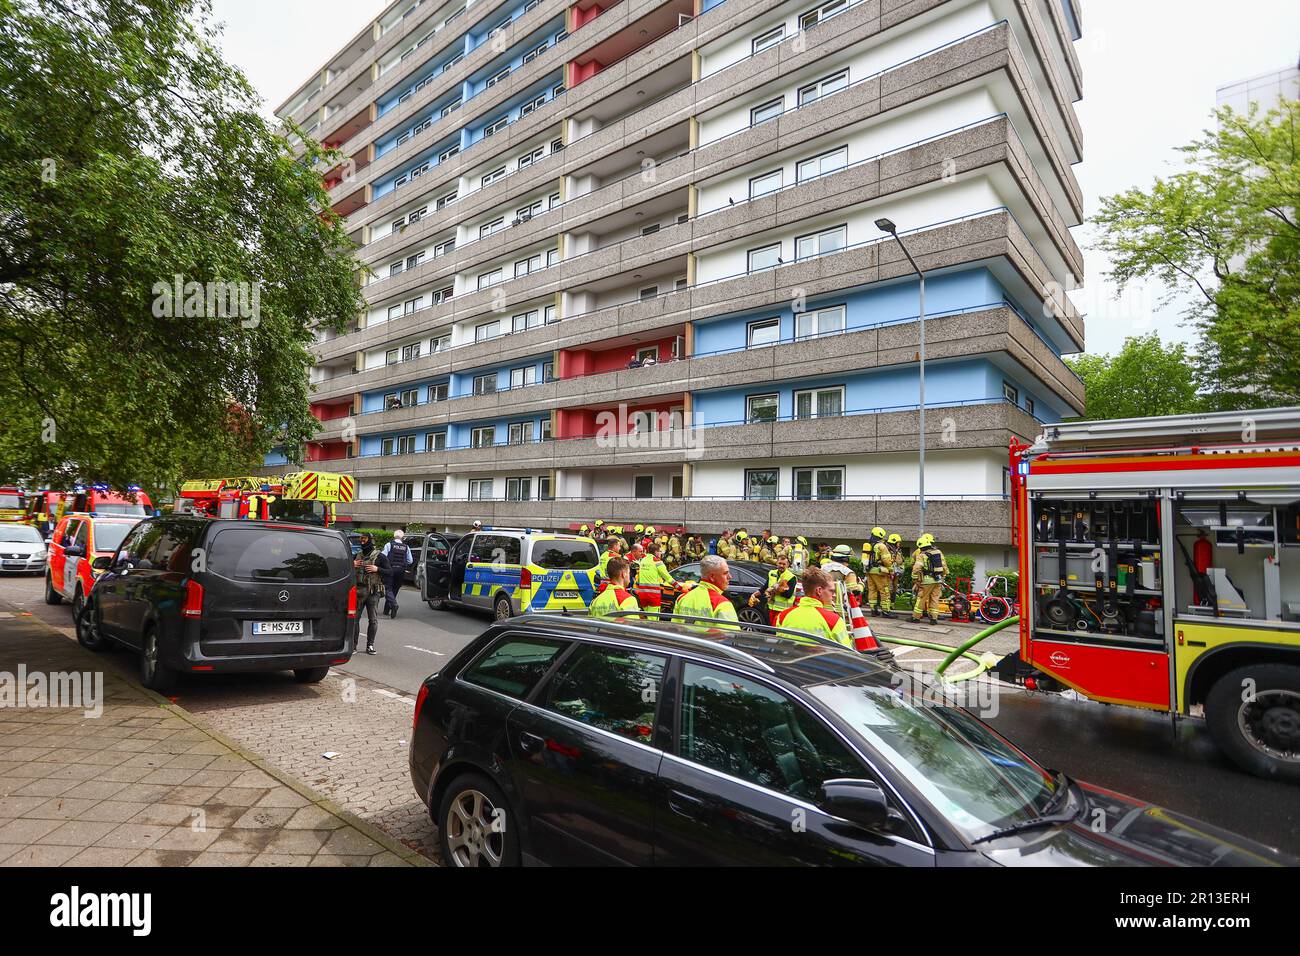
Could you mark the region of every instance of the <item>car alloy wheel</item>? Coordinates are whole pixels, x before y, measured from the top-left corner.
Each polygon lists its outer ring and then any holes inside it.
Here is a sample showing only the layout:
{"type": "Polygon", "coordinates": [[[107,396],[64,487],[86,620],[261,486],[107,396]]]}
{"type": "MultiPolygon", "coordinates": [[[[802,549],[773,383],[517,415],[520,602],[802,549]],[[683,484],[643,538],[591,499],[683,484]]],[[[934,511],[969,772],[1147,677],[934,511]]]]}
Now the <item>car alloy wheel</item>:
{"type": "Polygon", "coordinates": [[[496,600],[495,607],[495,619],[498,621],[504,621],[509,619],[514,616],[510,599],[503,595],[496,600]]]}
{"type": "Polygon", "coordinates": [[[468,789],[457,795],[447,814],[447,844],[453,864],[460,867],[501,867],[505,846],[505,834],[496,828],[498,818],[497,809],[486,795],[476,789],[468,789]]]}

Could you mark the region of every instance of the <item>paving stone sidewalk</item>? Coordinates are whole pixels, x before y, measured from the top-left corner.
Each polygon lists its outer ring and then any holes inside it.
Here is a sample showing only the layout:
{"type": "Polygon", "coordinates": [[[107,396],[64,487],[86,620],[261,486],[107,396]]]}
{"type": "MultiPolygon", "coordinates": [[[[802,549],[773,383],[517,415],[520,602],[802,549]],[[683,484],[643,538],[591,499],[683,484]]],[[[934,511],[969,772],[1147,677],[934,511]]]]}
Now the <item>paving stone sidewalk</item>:
{"type": "Polygon", "coordinates": [[[418,854],[223,735],[167,699],[144,690],[117,671],[125,655],[94,655],[30,614],[0,602],[0,866],[394,866],[427,864],[418,854]],[[20,666],[29,674],[98,673],[103,675],[102,715],[88,717],[82,708],[15,707],[20,666]]]}

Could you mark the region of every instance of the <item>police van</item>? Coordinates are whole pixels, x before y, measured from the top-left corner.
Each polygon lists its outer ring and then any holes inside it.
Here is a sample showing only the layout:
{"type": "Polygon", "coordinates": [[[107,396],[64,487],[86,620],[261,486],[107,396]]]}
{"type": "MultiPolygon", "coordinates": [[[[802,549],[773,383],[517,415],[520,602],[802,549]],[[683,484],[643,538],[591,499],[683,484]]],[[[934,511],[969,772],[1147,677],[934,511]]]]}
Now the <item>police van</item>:
{"type": "Polygon", "coordinates": [[[594,599],[599,581],[599,553],[594,539],[582,536],[546,533],[530,529],[492,527],[472,532],[458,539],[447,552],[428,548],[421,585],[422,597],[433,607],[462,606],[490,611],[498,621],[535,611],[586,610],[594,599]]]}

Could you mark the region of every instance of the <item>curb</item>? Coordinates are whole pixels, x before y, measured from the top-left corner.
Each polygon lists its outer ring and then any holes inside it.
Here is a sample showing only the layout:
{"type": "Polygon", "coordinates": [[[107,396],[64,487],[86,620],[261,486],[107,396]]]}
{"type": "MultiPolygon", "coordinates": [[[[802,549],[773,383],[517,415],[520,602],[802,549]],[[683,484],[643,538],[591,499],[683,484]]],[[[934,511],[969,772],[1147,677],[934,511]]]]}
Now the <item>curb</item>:
{"type": "MultiPolygon", "coordinates": [[[[140,685],[129,675],[122,673],[116,662],[106,661],[120,676],[130,681],[133,687],[161,708],[182,719],[292,790],[312,805],[338,818],[410,865],[418,867],[434,867],[435,863],[416,851],[399,842],[381,829],[319,794],[234,740],[204,724],[200,719],[166,697],[140,685]]],[[[11,611],[17,620],[29,622],[52,633],[60,639],[76,641],[34,613],[5,601],[0,601],[0,607],[11,611]]]]}

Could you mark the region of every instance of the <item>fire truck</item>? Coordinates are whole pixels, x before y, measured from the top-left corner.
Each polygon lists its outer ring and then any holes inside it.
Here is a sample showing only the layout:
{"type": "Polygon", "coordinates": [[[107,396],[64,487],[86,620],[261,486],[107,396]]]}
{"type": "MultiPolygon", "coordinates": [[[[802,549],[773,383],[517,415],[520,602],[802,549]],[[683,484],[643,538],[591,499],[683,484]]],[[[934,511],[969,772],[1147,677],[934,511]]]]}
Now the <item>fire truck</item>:
{"type": "Polygon", "coordinates": [[[24,521],[26,517],[27,498],[20,488],[13,486],[0,486],[0,522],[15,522],[24,521]]]}
{"type": "Polygon", "coordinates": [[[1202,715],[1215,744],[1242,769],[1266,777],[1300,781],[1300,408],[1050,425],[1032,446],[1014,442],[1011,448],[1013,541],[1019,549],[1020,648],[999,665],[999,675],[1040,691],[1073,691],[1092,700],[1170,713],[1174,721],[1202,715]]]}
{"type": "Polygon", "coordinates": [[[204,514],[213,517],[259,520],[278,520],[332,527],[336,521],[335,504],[353,501],[356,481],[350,476],[320,472],[303,471],[289,474],[279,478],[242,477],[192,480],[183,483],[176,502],[176,513],[204,514]]]}

